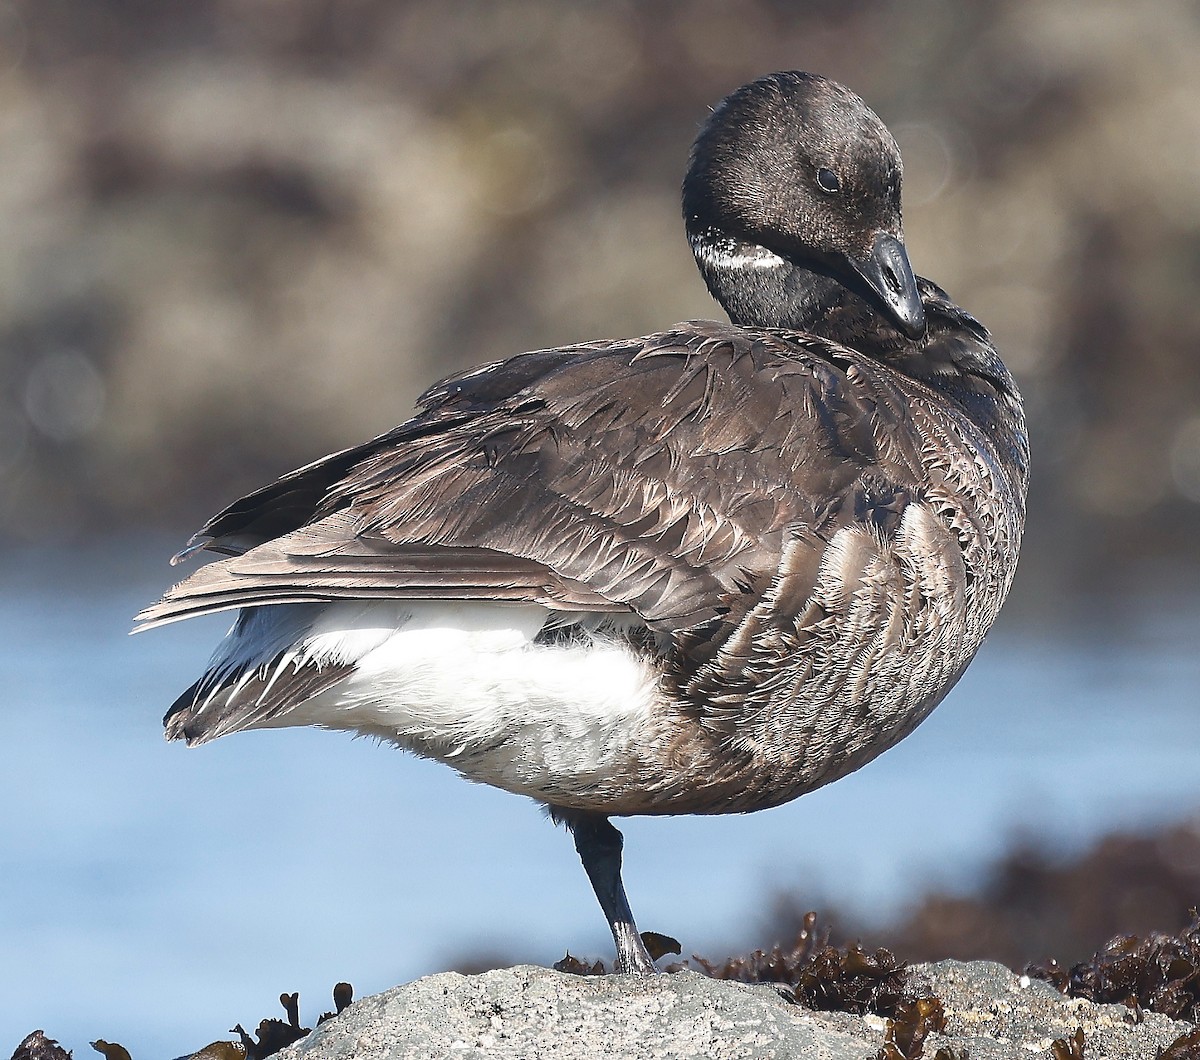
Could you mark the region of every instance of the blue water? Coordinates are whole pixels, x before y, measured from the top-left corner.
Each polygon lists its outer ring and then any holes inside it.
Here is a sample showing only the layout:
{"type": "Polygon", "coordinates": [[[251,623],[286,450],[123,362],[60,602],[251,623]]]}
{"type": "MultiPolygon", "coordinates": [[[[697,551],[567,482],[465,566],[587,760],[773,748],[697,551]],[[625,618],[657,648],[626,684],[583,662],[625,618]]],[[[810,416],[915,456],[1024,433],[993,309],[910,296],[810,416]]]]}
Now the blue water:
{"type": "MultiPolygon", "coordinates": [[[[528,801],[463,782],[448,770],[360,740],[312,730],[243,734],[193,752],[161,741],[159,718],[174,696],[194,678],[226,623],[212,618],[129,638],[129,616],[165,586],[170,543],[142,542],[123,551],[16,554],[0,559],[0,1054],[38,1027],[84,1057],[93,1038],[121,1041],[137,1060],[179,1055],[279,1011],[278,993],[299,989],[306,1019],[328,1007],[332,984],[347,979],[361,996],[485,951],[545,963],[571,952],[608,957],[610,941],[570,842],[528,801]]],[[[785,886],[884,916],[928,886],[962,886],[1017,832],[1043,835],[1066,851],[1107,830],[1178,819],[1200,808],[1200,608],[1192,596],[1149,595],[1138,602],[1095,600],[1086,628],[1035,626],[1007,615],[954,694],[910,739],[859,773],[786,807],[745,817],[626,821],[626,882],[642,927],[674,934],[691,953],[771,943],[758,932],[772,892],[785,886]],[[916,818],[936,821],[934,828],[909,828],[916,818]]]]}

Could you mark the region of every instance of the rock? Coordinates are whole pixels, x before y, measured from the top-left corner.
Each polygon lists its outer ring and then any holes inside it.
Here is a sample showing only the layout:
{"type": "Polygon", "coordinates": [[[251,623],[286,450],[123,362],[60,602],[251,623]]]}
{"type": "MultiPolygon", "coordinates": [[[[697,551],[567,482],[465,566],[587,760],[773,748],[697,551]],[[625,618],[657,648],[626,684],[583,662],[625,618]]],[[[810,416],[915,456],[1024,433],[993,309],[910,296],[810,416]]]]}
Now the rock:
{"type": "Polygon", "coordinates": [[[944,961],[934,964],[914,966],[910,987],[918,993],[929,991],[943,1001],[947,1023],[947,1036],[930,1035],[925,1044],[925,1055],[932,1058],[939,1046],[951,1045],[969,1052],[970,1060],[1009,1060],[1013,1058],[1048,1057],[1054,1040],[1066,1038],[1083,1028],[1086,1059],[1125,1058],[1129,1060],[1152,1060],[1160,1047],[1165,1047],[1193,1026],[1155,1013],[1142,1013],[1140,1023],[1132,1010],[1122,1005],[1097,1005],[1082,999],[1068,999],[1046,982],[1016,976],[1005,966],[989,962],[944,961]]]}
{"type": "MultiPolygon", "coordinates": [[[[470,976],[453,973],[436,974],[359,1001],[277,1056],[282,1060],[425,1060],[437,1057],[578,1060],[605,1058],[736,1060],[801,1058],[817,1060],[867,1060],[883,1047],[887,1021],[877,1016],[810,1011],[785,999],[786,989],[715,980],[690,971],[643,980],[614,976],[579,977],[537,967],[521,966],[470,976]]],[[[961,1057],[964,1047],[972,1060],[1020,1060],[1049,1056],[1052,1043],[1083,1028],[1087,1059],[1147,1060],[1191,1027],[1151,1013],[1139,1024],[1127,1008],[1066,999],[1045,983],[1018,977],[998,964],[948,962],[914,967],[912,985],[940,997],[945,1006],[947,1034],[927,1037],[923,1055],[932,1060],[941,1047],[944,1056],[961,1057]]]]}

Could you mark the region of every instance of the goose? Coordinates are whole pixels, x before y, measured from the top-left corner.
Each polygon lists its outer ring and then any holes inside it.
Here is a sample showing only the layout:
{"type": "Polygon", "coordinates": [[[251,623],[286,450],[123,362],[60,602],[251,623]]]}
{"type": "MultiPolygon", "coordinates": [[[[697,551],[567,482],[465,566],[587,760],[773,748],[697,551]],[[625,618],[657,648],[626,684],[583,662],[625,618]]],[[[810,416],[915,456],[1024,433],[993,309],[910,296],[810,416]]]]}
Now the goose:
{"type": "Polygon", "coordinates": [[[614,938],[617,972],[650,975],[656,968],[636,927],[621,877],[622,838],[612,816],[741,813],[777,806],[858,769],[911,732],[947,694],[973,658],[1010,588],[1023,528],[1029,456],[1021,396],[985,329],[932,282],[914,275],[902,240],[900,151],[884,124],[855,93],[826,77],[790,70],[741,86],[713,109],[695,139],[681,192],[686,233],[704,282],[731,322],[688,321],[652,335],[525,352],[439,381],[418,398],[416,415],[378,438],[315,461],[234,502],[206,523],[173,562],[203,550],[218,555],[137,616],[140,630],[223,609],[237,614],[206,669],[165,714],[166,737],[198,745],[240,730],[309,725],[367,735],[453,767],[464,777],[538,800],[569,831],[614,938]]]}

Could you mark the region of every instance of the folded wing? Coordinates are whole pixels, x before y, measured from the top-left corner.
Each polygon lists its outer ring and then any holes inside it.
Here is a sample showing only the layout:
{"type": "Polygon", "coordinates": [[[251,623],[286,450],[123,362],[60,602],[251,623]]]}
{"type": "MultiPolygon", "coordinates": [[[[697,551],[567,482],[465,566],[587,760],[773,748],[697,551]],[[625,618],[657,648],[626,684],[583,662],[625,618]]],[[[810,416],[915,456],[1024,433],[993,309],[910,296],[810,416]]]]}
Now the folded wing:
{"type": "Polygon", "coordinates": [[[857,354],[813,338],[697,321],[648,338],[530,353],[447,380],[422,395],[418,416],[378,439],[304,467],[232,505],[204,526],[184,554],[200,548],[228,555],[181,582],[138,617],[144,627],[213,611],[261,604],[358,598],[441,598],[531,602],[566,611],[633,611],[653,627],[674,630],[716,625],[776,577],[786,543],[791,584],[815,576],[824,547],[841,526],[856,522],[886,533],[899,517],[898,500],[920,481],[921,456],[897,377],[857,354]],[[811,555],[796,555],[800,538],[811,555]]]}

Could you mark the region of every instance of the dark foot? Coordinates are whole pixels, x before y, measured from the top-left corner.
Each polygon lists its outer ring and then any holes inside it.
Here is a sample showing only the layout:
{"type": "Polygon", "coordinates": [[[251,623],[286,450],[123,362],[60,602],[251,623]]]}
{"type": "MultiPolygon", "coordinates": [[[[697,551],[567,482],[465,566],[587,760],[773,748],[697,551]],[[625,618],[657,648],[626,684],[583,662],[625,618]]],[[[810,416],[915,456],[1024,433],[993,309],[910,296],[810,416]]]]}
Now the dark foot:
{"type": "Polygon", "coordinates": [[[657,970],[637,930],[621,879],[622,835],[605,816],[585,813],[570,813],[561,816],[574,835],[575,845],[609,925],[616,945],[616,958],[614,970],[618,973],[653,976],[657,970]]]}

